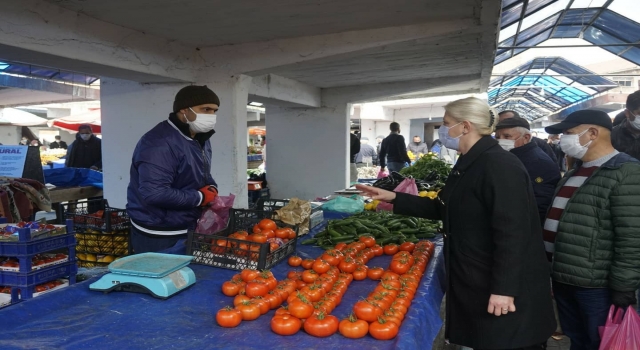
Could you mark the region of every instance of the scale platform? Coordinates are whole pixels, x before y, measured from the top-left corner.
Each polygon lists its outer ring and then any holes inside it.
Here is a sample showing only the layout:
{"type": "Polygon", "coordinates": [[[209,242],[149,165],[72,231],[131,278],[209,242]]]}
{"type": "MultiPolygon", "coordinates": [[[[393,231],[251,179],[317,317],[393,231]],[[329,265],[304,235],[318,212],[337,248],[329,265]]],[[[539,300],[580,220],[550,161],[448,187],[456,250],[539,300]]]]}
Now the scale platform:
{"type": "Polygon", "coordinates": [[[109,266],[110,273],[103,276],[97,281],[90,285],[90,289],[103,292],[120,291],[147,293],[157,298],[166,299],[196,283],[195,273],[187,266],[194,256],[175,255],[158,253],[143,253],[122,258],[112,262],[109,266]]]}

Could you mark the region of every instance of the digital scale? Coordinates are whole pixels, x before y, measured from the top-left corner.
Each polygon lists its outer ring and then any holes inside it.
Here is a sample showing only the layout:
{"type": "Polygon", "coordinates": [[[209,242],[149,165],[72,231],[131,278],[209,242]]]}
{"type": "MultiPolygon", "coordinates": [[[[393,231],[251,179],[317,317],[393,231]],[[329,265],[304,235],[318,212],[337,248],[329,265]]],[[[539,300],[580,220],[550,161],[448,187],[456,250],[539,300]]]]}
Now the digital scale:
{"type": "Polygon", "coordinates": [[[166,299],[194,284],[196,280],[194,272],[187,266],[194,257],[190,256],[155,253],[143,253],[122,258],[110,263],[109,268],[110,273],[103,276],[97,281],[90,285],[90,290],[102,291],[106,293],[113,291],[121,291],[141,293],[147,293],[157,298],[166,299]]]}

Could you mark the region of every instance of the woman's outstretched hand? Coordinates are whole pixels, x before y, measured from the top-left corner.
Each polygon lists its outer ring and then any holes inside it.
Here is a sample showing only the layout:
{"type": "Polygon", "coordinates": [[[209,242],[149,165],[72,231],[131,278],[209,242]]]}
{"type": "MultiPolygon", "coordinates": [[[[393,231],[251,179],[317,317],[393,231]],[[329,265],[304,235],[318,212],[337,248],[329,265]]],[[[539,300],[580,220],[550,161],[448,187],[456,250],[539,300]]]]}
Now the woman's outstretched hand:
{"type": "Polygon", "coordinates": [[[357,189],[363,193],[363,195],[368,196],[375,200],[381,200],[379,201],[390,202],[392,201],[397,197],[395,192],[388,191],[370,186],[356,185],[356,189],[357,189]]]}

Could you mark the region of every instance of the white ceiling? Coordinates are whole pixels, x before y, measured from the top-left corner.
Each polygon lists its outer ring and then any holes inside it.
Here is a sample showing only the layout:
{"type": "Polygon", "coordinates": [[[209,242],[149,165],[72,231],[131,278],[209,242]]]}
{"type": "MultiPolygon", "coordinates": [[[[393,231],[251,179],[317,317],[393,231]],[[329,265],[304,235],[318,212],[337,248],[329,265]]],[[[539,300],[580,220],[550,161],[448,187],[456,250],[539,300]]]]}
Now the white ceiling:
{"type": "Polygon", "coordinates": [[[346,31],[409,25],[436,20],[467,19],[477,16],[477,0],[457,0],[454,7],[450,0],[294,0],[236,0],[232,1],[216,0],[71,0],[45,0],[49,2],[103,21],[155,35],[202,47],[252,42],[335,33],[346,31]]]}

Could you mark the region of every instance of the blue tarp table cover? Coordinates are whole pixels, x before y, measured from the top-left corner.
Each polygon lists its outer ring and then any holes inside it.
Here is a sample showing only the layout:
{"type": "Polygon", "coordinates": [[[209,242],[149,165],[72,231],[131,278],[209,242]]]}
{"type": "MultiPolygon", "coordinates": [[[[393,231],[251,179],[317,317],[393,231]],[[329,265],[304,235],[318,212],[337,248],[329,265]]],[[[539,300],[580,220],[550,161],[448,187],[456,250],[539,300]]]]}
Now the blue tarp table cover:
{"type": "MultiPolygon", "coordinates": [[[[102,293],[88,290],[95,278],[0,310],[0,318],[4,320],[0,340],[0,349],[77,349],[82,348],[103,349],[299,349],[430,349],[442,323],[438,312],[443,297],[444,277],[444,262],[441,239],[437,239],[435,254],[430,263],[396,339],[380,342],[368,336],[355,340],[346,338],[337,333],[327,338],[315,338],[302,331],[290,337],[278,336],[270,330],[270,321],[274,313],[273,309],[255,321],[242,322],[238,327],[230,329],[219,327],[215,321],[215,313],[224,306],[231,305],[233,298],[221,294],[221,284],[232,277],[236,271],[191,264],[197,279],[196,284],[167,300],[155,299],[149,295],[124,292],[102,293]]],[[[352,281],[339,306],[331,313],[341,319],[348,315],[359,298],[367,295],[375,288],[377,281],[352,281]]],[[[306,258],[315,258],[323,251],[319,248],[299,245],[297,255],[306,258]]],[[[272,270],[279,281],[292,269],[285,260],[272,270]]],[[[371,259],[367,265],[387,267],[390,261],[389,255],[371,259]]],[[[320,228],[316,227],[311,234],[318,232],[320,228]]]]}
{"type": "Polygon", "coordinates": [[[256,154],[254,155],[247,155],[247,161],[262,161],[263,159],[262,155],[260,154],[256,154]]]}
{"type": "Polygon", "coordinates": [[[54,168],[52,169],[44,169],[45,182],[52,184],[58,187],[93,186],[102,189],[103,187],[103,174],[100,172],[84,168],[54,168]]]}

